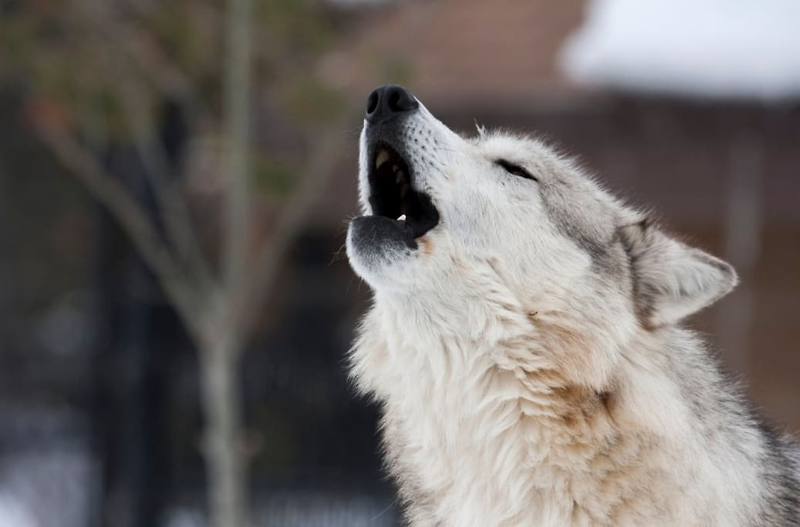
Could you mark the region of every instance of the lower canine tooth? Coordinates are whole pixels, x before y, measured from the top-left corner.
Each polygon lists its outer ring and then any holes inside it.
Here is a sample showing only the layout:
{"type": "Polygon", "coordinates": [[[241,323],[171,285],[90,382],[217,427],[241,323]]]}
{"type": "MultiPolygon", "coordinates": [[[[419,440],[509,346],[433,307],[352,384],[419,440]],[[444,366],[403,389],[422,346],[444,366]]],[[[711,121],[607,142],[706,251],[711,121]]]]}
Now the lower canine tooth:
{"type": "Polygon", "coordinates": [[[406,220],[406,216],[404,213],[397,218],[397,221],[404,221],[406,220]]]}

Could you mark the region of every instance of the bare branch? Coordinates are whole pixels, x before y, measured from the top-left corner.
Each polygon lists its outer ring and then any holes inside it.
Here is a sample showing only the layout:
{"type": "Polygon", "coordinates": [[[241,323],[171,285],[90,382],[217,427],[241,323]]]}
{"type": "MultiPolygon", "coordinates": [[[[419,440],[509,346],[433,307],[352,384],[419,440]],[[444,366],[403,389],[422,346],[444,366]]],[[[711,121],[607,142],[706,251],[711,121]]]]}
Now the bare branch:
{"type": "Polygon", "coordinates": [[[93,29],[97,30],[106,44],[117,49],[142,72],[145,79],[163,93],[178,100],[194,113],[199,114],[204,113],[200,99],[195,92],[193,80],[162,52],[147,33],[133,29],[127,24],[118,22],[108,3],[100,1],[78,3],[93,22],[93,29]]]}
{"type": "Polygon", "coordinates": [[[130,194],[128,190],[109,174],[104,169],[89,152],[67,133],[54,127],[40,126],[38,130],[43,142],[48,146],[58,159],[111,213],[120,224],[144,260],[157,278],[167,296],[176,308],[190,332],[196,337],[201,335],[204,324],[204,313],[200,308],[198,296],[204,293],[183,274],[146,213],[130,194]]]}
{"type": "Polygon", "coordinates": [[[321,141],[317,142],[309,160],[303,171],[303,177],[298,188],[292,194],[290,198],[282,207],[282,212],[272,229],[271,237],[264,241],[258,254],[248,270],[248,295],[240,307],[241,328],[246,331],[250,328],[267,298],[282,264],[288,255],[291,244],[296,238],[304,226],[312,207],[316,204],[327,189],[329,180],[332,174],[331,168],[348,139],[346,134],[341,133],[342,127],[335,125],[319,132],[321,141]]]}
{"type": "MultiPolygon", "coordinates": [[[[153,91],[139,75],[132,74],[123,61],[119,60],[118,54],[100,53],[106,67],[116,81],[122,112],[135,148],[144,166],[144,171],[151,185],[166,228],[168,239],[176,249],[182,261],[207,290],[215,287],[213,274],[196,235],[186,199],[178,188],[168,157],[157,135],[158,125],[153,121],[151,100],[147,96],[153,91]]],[[[122,39],[126,44],[119,44],[118,34],[127,31],[127,24],[118,22],[113,9],[104,2],[83,4],[84,13],[94,22],[102,45],[122,46],[123,55],[134,39],[122,39]]],[[[155,99],[160,100],[165,96],[162,92],[156,91],[155,99]]]]}
{"type": "Polygon", "coordinates": [[[122,99],[126,117],[135,146],[145,166],[145,171],[152,186],[160,209],[164,218],[170,240],[174,243],[182,259],[201,282],[208,288],[215,287],[215,281],[207,259],[203,253],[194,228],[186,199],[177,187],[177,183],[162,145],[153,135],[157,127],[148,111],[144,99],[132,83],[127,83],[122,89],[122,99]]]}

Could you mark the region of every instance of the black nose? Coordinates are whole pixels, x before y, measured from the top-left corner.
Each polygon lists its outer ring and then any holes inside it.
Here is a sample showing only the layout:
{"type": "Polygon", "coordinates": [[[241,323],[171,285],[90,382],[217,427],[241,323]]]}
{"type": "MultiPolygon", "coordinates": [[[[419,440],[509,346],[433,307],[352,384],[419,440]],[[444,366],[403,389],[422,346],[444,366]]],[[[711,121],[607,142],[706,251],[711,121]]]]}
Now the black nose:
{"type": "Polygon", "coordinates": [[[385,121],[401,114],[412,112],[420,106],[415,97],[403,88],[399,86],[391,85],[386,85],[378,88],[371,93],[368,98],[366,112],[366,118],[369,122],[374,123],[385,121]]]}

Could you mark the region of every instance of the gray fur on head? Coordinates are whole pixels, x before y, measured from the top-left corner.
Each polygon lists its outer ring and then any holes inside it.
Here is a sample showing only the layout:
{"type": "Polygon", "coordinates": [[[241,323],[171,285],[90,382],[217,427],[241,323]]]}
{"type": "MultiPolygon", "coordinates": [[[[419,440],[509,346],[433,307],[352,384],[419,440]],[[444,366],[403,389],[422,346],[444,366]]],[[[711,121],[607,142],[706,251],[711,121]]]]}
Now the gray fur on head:
{"type": "Polygon", "coordinates": [[[709,305],[731,291],[738,282],[736,272],[729,264],[698,249],[689,247],[665,234],[649,222],[644,221],[619,228],[620,236],[630,260],[634,283],[634,300],[643,322],[648,328],[675,323],[709,305]]]}

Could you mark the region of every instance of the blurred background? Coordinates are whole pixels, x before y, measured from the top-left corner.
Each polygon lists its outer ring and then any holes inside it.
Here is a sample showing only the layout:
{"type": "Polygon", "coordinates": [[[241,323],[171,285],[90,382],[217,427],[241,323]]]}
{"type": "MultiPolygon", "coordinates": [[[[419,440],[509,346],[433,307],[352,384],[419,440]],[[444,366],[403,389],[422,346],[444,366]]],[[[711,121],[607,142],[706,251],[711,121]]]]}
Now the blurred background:
{"type": "Polygon", "coordinates": [[[343,359],[370,292],[350,271],[342,250],[347,219],[356,212],[356,152],[363,104],[372,87],[389,82],[405,85],[451,128],[473,135],[476,123],[538,133],[576,156],[613,191],[651,209],[685,239],[732,262],[743,284],[722,302],[691,322],[708,337],[728,371],[747,380],[749,392],[767,417],[790,431],[800,430],[800,317],[800,31],[800,4],[792,0],[735,1],[541,0],[384,0],[0,0],[0,527],[189,527],[398,525],[393,487],[381,474],[375,405],[353,396],[343,359]]]}

